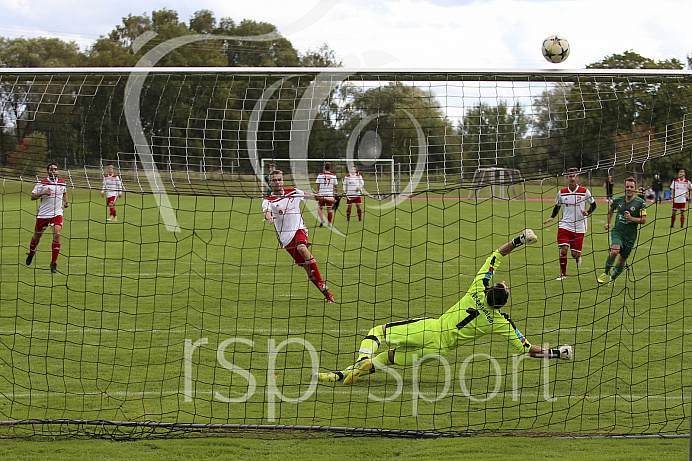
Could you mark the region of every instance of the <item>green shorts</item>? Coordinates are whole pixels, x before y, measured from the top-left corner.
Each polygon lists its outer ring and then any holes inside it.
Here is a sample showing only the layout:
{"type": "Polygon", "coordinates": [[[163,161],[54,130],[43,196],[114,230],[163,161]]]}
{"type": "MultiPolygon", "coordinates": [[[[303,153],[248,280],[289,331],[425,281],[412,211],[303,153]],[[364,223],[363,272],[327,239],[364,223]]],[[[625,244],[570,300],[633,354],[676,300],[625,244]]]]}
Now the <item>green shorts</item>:
{"type": "Polygon", "coordinates": [[[628,258],[633,248],[636,241],[636,234],[633,236],[623,233],[614,229],[611,233],[611,247],[617,244],[621,248],[619,253],[624,259],[628,258]]]}
{"type": "Polygon", "coordinates": [[[442,337],[440,320],[435,318],[427,318],[423,319],[414,319],[397,322],[389,323],[385,325],[386,331],[385,341],[393,348],[402,350],[408,352],[416,352],[419,357],[429,354],[436,354],[443,355],[447,353],[448,349],[442,346],[441,341],[442,337]]]}

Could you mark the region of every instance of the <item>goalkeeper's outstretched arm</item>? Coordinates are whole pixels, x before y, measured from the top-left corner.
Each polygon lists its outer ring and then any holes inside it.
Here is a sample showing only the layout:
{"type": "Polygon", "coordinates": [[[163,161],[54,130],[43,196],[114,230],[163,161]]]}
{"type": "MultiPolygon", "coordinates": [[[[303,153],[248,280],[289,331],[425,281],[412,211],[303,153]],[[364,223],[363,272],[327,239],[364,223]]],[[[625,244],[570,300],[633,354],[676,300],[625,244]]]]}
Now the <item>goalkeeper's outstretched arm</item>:
{"type": "Polygon", "coordinates": [[[547,358],[551,359],[553,358],[567,360],[573,360],[573,351],[572,346],[568,345],[564,345],[558,348],[550,349],[546,349],[540,346],[535,345],[531,345],[529,352],[529,356],[537,358],[547,358]]]}
{"type": "Polygon", "coordinates": [[[537,242],[537,237],[532,229],[525,229],[519,236],[508,242],[500,247],[497,251],[503,256],[507,255],[514,249],[525,244],[533,244],[537,242]]]}

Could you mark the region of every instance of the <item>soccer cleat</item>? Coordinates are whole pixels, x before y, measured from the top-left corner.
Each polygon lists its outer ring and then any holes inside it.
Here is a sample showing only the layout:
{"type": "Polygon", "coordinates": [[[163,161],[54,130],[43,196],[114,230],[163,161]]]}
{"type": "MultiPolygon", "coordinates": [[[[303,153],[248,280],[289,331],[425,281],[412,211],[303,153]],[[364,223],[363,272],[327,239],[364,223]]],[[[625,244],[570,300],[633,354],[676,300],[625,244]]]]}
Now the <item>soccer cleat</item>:
{"type": "Polygon", "coordinates": [[[328,303],[336,303],[335,299],[331,293],[327,291],[323,293],[328,303]]]}
{"type": "Polygon", "coordinates": [[[109,216],[107,219],[107,221],[112,221],[113,220],[113,216],[109,216]]]}
{"type": "Polygon", "coordinates": [[[117,219],[118,221],[117,216],[113,216],[112,219],[112,221],[117,221],[117,219]]]}
{"type": "Polygon", "coordinates": [[[566,275],[562,275],[558,277],[554,280],[558,281],[562,281],[567,279],[567,276],[566,275]]]}
{"type": "Polygon", "coordinates": [[[576,267],[579,268],[581,266],[582,262],[582,258],[580,255],[575,261],[576,267]]]}
{"type": "Polygon", "coordinates": [[[345,379],[343,384],[354,384],[362,373],[369,372],[373,367],[371,359],[366,357],[356,362],[352,367],[351,371],[345,379]]]}
{"type": "Polygon", "coordinates": [[[26,261],[26,265],[28,266],[31,265],[33,259],[33,255],[29,253],[27,253],[26,261]]]}
{"type": "Polygon", "coordinates": [[[322,221],[319,226],[320,227],[324,227],[324,221],[322,221]]]}
{"type": "Polygon", "coordinates": [[[600,275],[597,280],[599,284],[606,284],[610,282],[611,281],[611,277],[609,274],[605,273],[604,273],[600,275]]]}
{"type": "Polygon", "coordinates": [[[311,377],[312,381],[327,382],[337,382],[343,380],[343,373],[339,371],[334,372],[320,373],[312,373],[311,377]]]}
{"type": "Polygon", "coordinates": [[[57,263],[51,263],[50,265],[50,269],[52,273],[57,273],[57,263]]]}

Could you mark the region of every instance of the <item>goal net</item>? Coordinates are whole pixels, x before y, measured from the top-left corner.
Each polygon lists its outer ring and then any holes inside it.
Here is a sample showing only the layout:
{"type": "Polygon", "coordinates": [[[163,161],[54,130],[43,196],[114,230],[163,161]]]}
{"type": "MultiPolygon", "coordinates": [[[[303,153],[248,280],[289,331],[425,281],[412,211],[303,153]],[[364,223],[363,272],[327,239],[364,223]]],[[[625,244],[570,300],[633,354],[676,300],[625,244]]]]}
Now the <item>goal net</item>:
{"type": "MultiPolygon", "coordinates": [[[[632,176],[645,188],[660,178],[665,192],[680,169],[692,168],[690,123],[692,72],[661,70],[506,71],[494,72],[241,68],[1,69],[0,74],[0,169],[2,176],[0,243],[0,437],[82,435],[121,438],[191,433],[288,431],[419,436],[446,434],[683,435],[689,431],[691,292],[686,221],[671,216],[671,201],[647,204],[647,217],[619,278],[605,286],[597,285],[609,255],[607,177],[612,176],[615,197],[624,194],[624,180],[632,176]],[[402,366],[365,374],[354,384],[315,382],[313,373],[346,370],[356,360],[363,338],[377,325],[420,318],[438,318],[464,296],[490,253],[528,227],[536,231],[539,241],[506,257],[495,278],[511,287],[504,311],[527,342],[545,347],[574,346],[574,360],[543,360],[517,354],[502,335],[489,335],[402,366]],[[320,228],[318,218],[302,208],[313,258],[337,303],[331,305],[279,242],[273,225],[263,220],[264,177],[271,162],[284,171],[287,187],[315,188],[316,175],[328,159],[340,181],[353,165],[363,174],[362,220],[345,221],[342,203],[331,228],[320,228]],[[557,222],[547,223],[570,168],[577,168],[579,183],[595,196],[597,208],[589,219],[578,268],[570,252],[561,260],[557,243],[557,222]],[[49,162],[55,162],[69,202],[61,226],[49,225],[36,241],[38,204],[49,162]],[[103,187],[111,164],[123,187],[103,187]],[[115,202],[107,205],[109,191],[115,191],[115,202]],[[564,265],[568,277],[556,281],[564,265]]],[[[383,339],[379,352],[397,347],[383,339]]]]}

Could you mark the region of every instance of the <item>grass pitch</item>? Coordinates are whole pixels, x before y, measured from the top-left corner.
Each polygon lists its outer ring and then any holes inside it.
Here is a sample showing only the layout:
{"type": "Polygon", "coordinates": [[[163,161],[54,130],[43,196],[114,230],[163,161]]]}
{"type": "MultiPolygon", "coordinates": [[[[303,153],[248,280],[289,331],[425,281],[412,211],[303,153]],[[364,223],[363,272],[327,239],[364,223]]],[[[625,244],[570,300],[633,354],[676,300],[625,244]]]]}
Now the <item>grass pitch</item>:
{"type": "MultiPolygon", "coordinates": [[[[670,229],[670,204],[651,206],[628,270],[614,284],[598,288],[595,277],[602,271],[608,247],[603,203],[591,219],[580,270],[570,258],[567,281],[558,281],[556,226],[542,227],[553,203],[536,201],[459,200],[459,192],[433,197],[420,196],[387,209],[387,202],[365,201],[365,221],[345,223],[345,207],[337,213],[336,232],[316,227],[317,221],[306,209],[312,251],[338,303],[330,306],[277,242],[273,229],[262,221],[261,200],[235,197],[171,197],[181,231],[167,232],[152,196],[129,193],[118,202],[119,222],[110,223],[99,193],[75,189],[66,213],[58,275],[49,273],[50,230],[44,236],[31,268],[23,264],[35,217],[35,204],[27,196],[31,186],[7,183],[2,197],[0,325],[0,420],[92,420],[138,422],[354,427],[370,429],[473,434],[680,434],[689,432],[689,322],[685,313],[689,308],[687,228],[670,229]],[[419,367],[372,374],[352,386],[315,384],[309,379],[313,369],[330,370],[351,365],[362,337],[373,325],[410,318],[439,316],[462,296],[487,255],[527,226],[536,229],[540,243],[511,253],[495,276],[511,286],[510,304],[504,309],[531,343],[552,347],[567,343],[574,345],[575,361],[550,362],[514,356],[501,338],[487,337],[419,367]]],[[[6,426],[5,435],[70,432],[96,433],[110,429],[68,423],[42,426],[6,426]]],[[[541,192],[539,198],[554,199],[555,189],[541,192]]]]}

